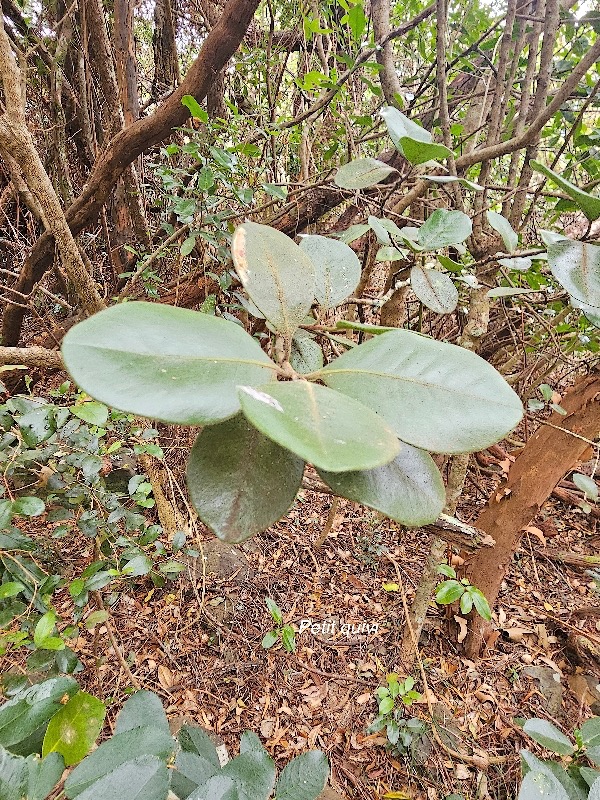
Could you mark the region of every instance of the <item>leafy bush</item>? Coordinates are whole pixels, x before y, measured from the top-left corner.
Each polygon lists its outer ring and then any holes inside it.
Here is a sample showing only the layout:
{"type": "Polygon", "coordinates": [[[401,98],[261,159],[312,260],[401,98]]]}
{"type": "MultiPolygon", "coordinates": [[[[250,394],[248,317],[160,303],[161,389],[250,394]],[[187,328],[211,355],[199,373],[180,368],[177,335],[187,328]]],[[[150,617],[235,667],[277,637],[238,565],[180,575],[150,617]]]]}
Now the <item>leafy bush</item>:
{"type": "MultiPolygon", "coordinates": [[[[335,493],[371,507],[404,525],[419,526],[436,520],[445,502],[443,481],[428,451],[453,453],[475,451],[492,444],[517,425],[523,410],[517,395],[491,366],[470,351],[405,330],[368,327],[376,336],[358,346],[348,337],[334,336],[348,351],[325,365],[325,351],[318,341],[323,326],[316,324],[320,311],[338,305],[353,291],[361,273],[357,257],[345,243],[318,236],[304,237],[300,247],[279,231],[251,222],[237,228],[232,241],[232,258],[255,315],[265,318],[270,335],[265,350],[235,322],[183,309],[135,302],[116,305],[73,327],[65,337],[62,349],[66,366],[81,388],[98,400],[135,414],[179,424],[204,426],[193,447],[187,469],[189,492],[203,522],[225,541],[238,542],[270,526],[288,511],[301,484],[305,462],[311,463],[335,493]],[[309,313],[316,303],[317,318],[309,313]]],[[[456,225],[455,212],[440,212],[424,224],[423,248],[444,247],[456,225]]]]}
{"type": "Polygon", "coordinates": [[[273,796],[278,800],[314,800],[323,789],[329,773],[327,757],[320,751],[310,751],[295,758],[286,765],[276,782],[276,767],[255,733],[247,732],[241,737],[240,754],[221,767],[218,753],[210,737],[199,727],[184,725],[174,739],[159,698],[149,691],[138,691],[127,700],[117,718],[113,735],[88,755],[101,730],[106,709],[104,703],[80,690],[75,679],[61,676],[22,690],[0,707],[0,797],[4,800],[45,800],[60,782],[65,767],[75,766],[64,782],[63,793],[70,800],[98,800],[128,796],[133,789],[145,800],[165,800],[171,791],[180,800],[266,800],[273,796]]]}
{"type": "Polygon", "coordinates": [[[410,676],[400,683],[396,673],[391,673],[386,676],[387,686],[380,686],[375,693],[378,699],[378,715],[367,729],[367,733],[374,733],[385,730],[389,748],[401,754],[408,752],[413,745],[424,732],[426,728],[423,722],[417,718],[405,718],[405,710],[414,702],[420,699],[420,693],[414,690],[415,680],[410,676]]]}
{"type": "Polygon", "coordinates": [[[541,760],[525,749],[521,753],[522,768],[524,777],[517,800],[580,800],[596,800],[600,795],[600,771],[589,766],[590,761],[595,767],[600,767],[600,717],[593,717],[585,722],[580,728],[574,731],[575,744],[553,724],[543,719],[532,719],[525,722],[523,729],[531,738],[558,756],[568,758],[569,762],[566,767],[552,760],[541,760]]]}
{"type": "MultiPolygon", "coordinates": [[[[30,657],[29,668],[38,672],[52,668],[65,673],[81,668],[77,658],[66,643],[87,614],[90,593],[107,587],[116,588],[124,581],[147,575],[158,585],[184,568],[170,557],[159,539],[163,529],[149,522],[143,513],[154,505],[149,482],[131,467],[138,453],[161,454],[153,440],[157,431],[141,429],[132,416],[109,411],[105,405],[81,396],[69,407],[23,397],[13,397],[0,407],[0,463],[6,483],[0,489],[0,628],[0,655],[17,646],[37,651],[30,657]],[[97,545],[100,556],[79,573],[66,580],[53,552],[51,539],[60,540],[74,530],[97,545]],[[75,607],[73,619],[61,636],[56,634],[57,617],[51,604],[54,593],[67,585],[75,607]],[[28,535],[15,524],[19,518],[37,517],[46,511],[48,523],[54,523],[44,538],[28,535]]],[[[89,627],[102,621],[98,610],[84,620],[89,627]]],[[[64,400],[68,387],[64,387],[56,394],[64,400]]]]}

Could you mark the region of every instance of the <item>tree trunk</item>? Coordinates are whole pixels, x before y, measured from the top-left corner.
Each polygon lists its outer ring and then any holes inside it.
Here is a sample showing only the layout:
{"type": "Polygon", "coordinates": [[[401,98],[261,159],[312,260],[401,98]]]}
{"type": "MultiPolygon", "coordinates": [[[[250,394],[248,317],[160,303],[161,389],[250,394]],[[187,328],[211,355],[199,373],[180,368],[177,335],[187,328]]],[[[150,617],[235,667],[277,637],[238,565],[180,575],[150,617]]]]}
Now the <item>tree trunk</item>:
{"type": "Polygon", "coordinates": [[[133,24],[134,3],[130,0],[114,0],[114,22],[115,58],[117,79],[126,127],[132,124],[139,118],[139,101],[137,89],[137,65],[133,24]]]}
{"type": "MultiPolygon", "coordinates": [[[[118,180],[125,170],[142,153],[169,136],[173,128],[184,123],[190,114],[180,101],[184,95],[191,94],[199,103],[204,99],[214,79],[239,46],[260,0],[229,0],[222,13],[218,23],[208,35],[196,60],[190,68],[183,82],[157,109],[151,116],[139,119],[112,139],[100,155],[82,192],[66,211],[65,217],[74,236],[96,219],[118,180]]],[[[39,238],[25,262],[20,276],[14,288],[24,294],[29,294],[53,261],[54,241],[51,233],[46,233],[39,238]]],[[[21,306],[8,305],[4,314],[2,335],[3,343],[8,346],[18,344],[25,311],[21,306]]]]}
{"type": "MultiPolygon", "coordinates": [[[[492,536],[497,543],[493,548],[480,551],[472,557],[467,567],[470,581],[483,592],[492,608],[496,603],[502,582],[519,547],[523,530],[534,518],[555,487],[568,471],[574,468],[590,448],[590,441],[598,436],[600,429],[600,376],[596,373],[578,381],[566,395],[561,405],[568,413],[564,416],[554,413],[547,424],[542,424],[529,440],[511,467],[507,482],[499,488],[477,520],[476,527],[492,536]]],[[[466,647],[468,658],[477,658],[489,627],[481,617],[474,616],[466,647]]]]}
{"type": "Polygon", "coordinates": [[[179,65],[175,37],[175,30],[172,12],[171,0],[156,0],[154,14],[153,49],[155,70],[152,91],[153,97],[158,98],[168,90],[176,86],[180,81],[179,65]]]}

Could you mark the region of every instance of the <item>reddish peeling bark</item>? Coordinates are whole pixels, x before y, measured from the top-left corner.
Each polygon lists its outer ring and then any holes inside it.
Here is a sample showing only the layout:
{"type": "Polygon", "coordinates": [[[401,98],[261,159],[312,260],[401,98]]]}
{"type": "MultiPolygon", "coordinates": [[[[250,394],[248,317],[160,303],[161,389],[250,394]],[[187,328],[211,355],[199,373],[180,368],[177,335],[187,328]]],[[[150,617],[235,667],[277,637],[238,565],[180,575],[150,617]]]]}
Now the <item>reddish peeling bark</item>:
{"type": "MultiPolygon", "coordinates": [[[[492,536],[497,543],[493,548],[478,551],[470,560],[468,567],[469,578],[485,595],[492,609],[496,603],[502,582],[521,541],[523,530],[533,519],[564,475],[576,466],[590,448],[589,442],[600,435],[600,375],[596,373],[578,381],[566,395],[561,405],[568,413],[565,417],[554,412],[547,425],[542,424],[528,442],[511,467],[507,482],[501,486],[490,500],[475,524],[477,528],[492,536]]],[[[480,616],[473,616],[472,628],[466,644],[467,656],[477,658],[490,626],[480,616]]]]}
{"type": "MultiPolygon", "coordinates": [[[[193,95],[199,103],[205,98],[216,76],[239,47],[258,5],[260,0],[229,0],[220,18],[207,37],[198,56],[180,86],[160,104],[153,115],[138,120],[115,136],[100,155],[83,191],[67,210],[65,216],[71,230],[75,236],[96,219],[122,173],[140,155],[169,136],[173,128],[184,124],[190,113],[180,102],[185,94],[193,95]]],[[[28,295],[52,263],[54,251],[54,238],[46,233],[39,238],[25,262],[15,289],[28,295]]],[[[17,345],[25,309],[15,306],[8,306],[3,319],[3,343],[7,346],[17,345]]]]}

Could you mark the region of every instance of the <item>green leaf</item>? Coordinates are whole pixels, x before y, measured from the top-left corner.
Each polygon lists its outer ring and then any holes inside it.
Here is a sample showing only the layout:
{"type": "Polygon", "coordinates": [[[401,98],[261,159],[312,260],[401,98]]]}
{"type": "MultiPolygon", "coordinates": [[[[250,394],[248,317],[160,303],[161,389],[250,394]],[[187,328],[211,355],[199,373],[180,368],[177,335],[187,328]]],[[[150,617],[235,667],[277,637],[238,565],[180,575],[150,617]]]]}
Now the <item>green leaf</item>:
{"type": "Polygon", "coordinates": [[[201,519],[222,541],[239,542],[269,527],[288,511],[300,487],[304,468],[303,461],[264,435],[241,414],[222,423],[203,429],[194,443],[187,466],[187,481],[191,499],[201,519]]]}
{"type": "Polygon", "coordinates": [[[425,180],[429,180],[436,183],[443,184],[457,182],[466,187],[476,191],[483,191],[485,188],[476,183],[467,179],[455,176],[420,175],[421,179],[425,180]]]}
{"type": "Polygon", "coordinates": [[[460,596],[460,609],[462,614],[468,614],[471,612],[473,605],[473,599],[471,595],[467,590],[460,596]]]}
{"type": "Polygon", "coordinates": [[[588,800],[600,800],[600,777],[591,785],[589,793],[588,800]]]}
{"type": "Polygon", "coordinates": [[[560,755],[570,755],[576,750],[571,742],[558,728],[548,721],[541,719],[530,719],[525,722],[523,729],[526,734],[546,748],[560,755]]]}
{"type": "Polygon", "coordinates": [[[186,751],[197,754],[207,760],[215,767],[220,769],[220,762],[216,748],[210,736],[203,730],[196,726],[183,725],[179,733],[178,738],[181,747],[186,751]]]}
{"type": "Polygon", "coordinates": [[[12,503],[12,513],[17,515],[29,517],[35,517],[44,513],[45,509],[45,503],[40,498],[31,496],[19,497],[12,503]]]}
{"type": "Polygon", "coordinates": [[[383,419],[356,401],[325,387],[301,380],[290,382],[279,382],[255,390],[250,387],[240,387],[240,400],[244,414],[262,433],[318,468],[338,472],[372,468],[390,462],[401,449],[396,436],[383,419]],[[355,423],[360,419],[360,427],[355,423]]]}
{"type": "Polygon", "coordinates": [[[403,152],[401,138],[408,138],[418,142],[427,143],[432,143],[432,134],[419,125],[412,121],[397,109],[390,106],[384,106],[380,113],[387,127],[391,138],[394,144],[401,154],[403,152]]]}
{"type": "Polygon", "coordinates": [[[586,746],[596,746],[600,745],[600,717],[596,716],[584,722],[581,726],[580,733],[583,741],[586,746]]]}
{"type": "Polygon", "coordinates": [[[152,692],[144,690],[138,690],[127,699],[117,717],[114,730],[114,734],[120,734],[144,726],[151,724],[153,728],[158,728],[166,734],[170,734],[169,724],[161,702],[157,695],[152,692]]]}
{"type": "Polygon", "coordinates": [[[334,308],[353,292],[357,286],[361,275],[361,264],[356,254],[348,245],[341,241],[317,235],[303,235],[301,239],[300,248],[308,255],[314,266],[315,272],[315,301],[324,309],[334,308]]]}
{"type": "Polygon", "coordinates": [[[454,453],[478,451],[501,439],[519,423],[523,412],[521,401],[496,370],[475,354],[457,346],[433,340],[405,330],[395,330],[376,337],[347,352],[325,367],[319,375],[327,385],[360,401],[377,412],[391,424],[399,438],[417,447],[436,452],[454,453]]]}
{"type": "Polygon", "coordinates": [[[442,160],[448,158],[452,152],[449,148],[441,144],[424,142],[407,137],[401,137],[399,141],[404,156],[411,164],[416,165],[422,164],[431,161],[442,160]]]}
{"type": "Polygon", "coordinates": [[[56,614],[52,611],[48,611],[40,618],[35,627],[34,632],[34,643],[36,647],[43,647],[44,641],[48,639],[54,630],[56,621],[56,614]]]}
{"type": "Polygon", "coordinates": [[[182,256],[187,256],[193,251],[196,244],[196,236],[190,236],[185,239],[181,245],[180,252],[182,256]]]}
{"type": "Polygon", "coordinates": [[[471,586],[468,591],[473,601],[473,603],[478,614],[484,619],[491,622],[491,610],[488,601],[481,591],[475,587],[471,586]]]}
{"type": "Polygon", "coordinates": [[[59,781],[64,770],[64,763],[62,758],[59,754],[55,753],[42,761],[36,756],[32,755],[27,758],[13,755],[0,746],[0,797],[4,800],[45,800],[59,781]]]}
{"type": "Polygon", "coordinates": [[[533,160],[529,162],[531,168],[550,179],[570,196],[581,209],[588,220],[593,221],[600,217],[600,198],[592,195],[584,191],[539,162],[533,160]]]}
{"type": "Polygon", "coordinates": [[[292,759],[284,768],[277,783],[275,795],[276,800],[314,800],[323,790],[329,774],[329,765],[327,757],[320,751],[310,751],[292,759]]]}
{"type": "Polygon", "coordinates": [[[33,409],[18,419],[18,425],[26,445],[32,448],[45,441],[56,432],[56,425],[50,408],[46,407],[33,409]]]}
{"type": "Polygon", "coordinates": [[[378,708],[380,714],[384,715],[389,713],[393,710],[394,706],[394,700],[389,694],[380,700],[378,708]]]}
{"type": "Polygon", "coordinates": [[[294,629],[289,625],[285,625],[281,630],[281,638],[283,649],[290,653],[295,652],[296,648],[295,633],[294,629]]]}
{"type": "Polygon", "coordinates": [[[152,570],[153,564],[152,560],[144,554],[140,554],[130,559],[125,565],[122,570],[122,574],[131,577],[140,577],[148,574],[152,570]]]}
{"type": "Polygon", "coordinates": [[[460,211],[448,211],[444,209],[436,209],[419,229],[417,239],[422,248],[426,250],[433,250],[463,242],[472,233],[472,223],[468,216],[460,211]]]}
{"type": "Polygon", "coordinates": [[[600,307],[590,305],[582,302],[570,296],[570,301],[573,306],[581,310],[589,322],[596,327],[600,328],[600,307]]]}
{"type": "MultiPolygon", "coordinates": [[[[150,759],[166,763],[175,748],[175,743],[170,734],[159,728],[151,726],[151,719],[146,727],[138,727],[115,735],[103,743],[80,763],[70,774],[65,783],[65,793],[68,798],[84,797],[88,789],[99,785],[99,781],[112,774],[119,773],[121,769],[136,760],[150,759]]],[[[128,788],[138,785],[138,781],[132,778],[133,782],[128,788]]],[[[131,769],[126,769],[123,774],[134,774],[131,769]]],[[[102,800],[102,794],[88,796],[97,798],[102,800]]],[[[124,787],[128,784],[121,784],[121,791],[124,792],[124,787]]],[[[122,800],[122,795],[117,799],[122,800]]]]}
{"type": "Polygon", "coordinates": [[[422,303],[436,313],[441,314],[453,313],[458,303],[458,292],[451,278],[447,275],[435,269],[425,269],[416,264],[411,270],[410,277],[412,289],[422,303]]]}
{"type": "Polygon", "coordinates": [[[486,293],[487,297],[494,298],[514,296],[522,294],[530,294],[540,290],[515,287],[496,287],[498,288],[491,289],[486,293]]]}
{"type": "Polygon", "coordinates": [[[463,595],[465,588],[458,580],[447,580],[440,584],[436,592],[435,599],[437,603],[444,604],[449,604],[455,601],[463,595]]]}
{"type": "Polygon", "coordinates": [[[278,641],[278,635],[275,631],[271,631],[264,635],[261,645],[264,649],[269,649],[278,641]]]}
{"type": "Polygon", "coordinates": [[[368,217],[369,225],[375,234],[378,242],[383,245],[390,245],[391,241],[389,232],[383,223],[383,221],[372,215],[368,217]]]}
{"type": "Polygon", "coordinates": [[[308,332],[303,330],[298,330],[294,335],[292,341],[292,346],[289,360],[293,369],[300,374],[308,374],[317,371],[323,366],[324,362],[323,352],[320,346],[308,332]]]}
{"type": "Polygon", "coordinates": [[[563,239],[548,245],[548,264],[554,276],[574,299],[583,303],[597,308],[600,314],[600,247],[568,239],[563,239]]]}
{"type": "Polygon", "coordinates": [[[360,190],[374,186],[380,183],[393,174],[398,172],[397,170],[381,161],[371,158],[358,158],[340,167],[337,172],[334,181],[337,186],[344,189],[355,190],[360,190]]]}
{"type": "Polygon", "coordinates": [[[252,301],[268,320],[286,339],[291,340],[293,333],[304,320],[312,305],[315,292],[315,276],[313,263],[301,248],[283,233],[268,226],[247,222],[237,228],[233,236],[231,250],[236,271],[244,288],[252,301]]]}
{"type": "MultiPolygon", "coordinates": [[[[581,473],[575,472],[572,475],[572,479],[576,486],[590,499],[594,501],[598,500],[599,494],[597,483],[594,479],[581,473]]],[[[1,593],[1,586],[0,591],[1,593]]]]}
{"type": "Polygon", "coordinates": [[[100,427],[104,426],[108,419],[109,410],[104,404],[93,401],[91,402],[86,402],[80,405],[75,406],[70,409],[73,415],[92,425],[100,427]]]}
{"type": "Polygon", "coordinates": [[[346,20],[350,29],[355,42],[360,42],[367,24],[367,19],[361,4],[351,6],[346,16],[346,20]]]}
{"type": "Polygon", "coordinates": [[[265,601],[266,606],[271,616],[276,624],[279,625],[283,622],[283,616],[281,610],[275,601],[271,598],[267,597],[265,601]]]}
{"type": "Polygon", "coordinates": [[[174,766],[175,767],[171,777],[171,789],[179,797],[185,798],[190,794],[200,785],[206,782],[213,776],[219,772],[220,766],[213,763],[204,757],[192,752],[181,750],[177,755],[174,766]]]}
{"type": "MultiPolygon", "coordinates": [[[[78,796],[79,800],[121,800],[125,797],[129,800],[166,800],[170,784],[170,772],[165,763],[155,756],[151,755],[143,755],[119,765],[116,769],[104,775],[78,796]]],[[[67,793],[67,797],[73,796],[67,793]]]]}
{"type": "Polygon", "coordinates": [[[48,721],[62,706],[61,700],[74,694],[79,688],[77,682],[68,676],[51,679],[27,688],[21,691],[0,707],[0,744],[16,754],[25,755],[41,751],[42,740],[48,721]]]}
{"type": "Polygon", "coordinates": [[[273,761],[264,750],[253,750],[241,754],[227,763],[221,771],[221,776],[231,778],[235,783],[240,800],[261,800],[270,796],[275,784],[276,771],[273,761]]]}
{"type": "Polygon", "coordinates": [[[518,796],[518,800],[570,800],[566,792],[556,778],[551,773],[547,774],[536,772],[528,772],[523,781],[518,796]]]}
{"type": "Polygon", "coordinates": [[[508,253],[513,253],[516,249],[518,245],[518,236],[507,219],[503,215],[493,211],[487,211],[486,216],[491,227],[500,234],[508,253]]]}
{"type": "Polygon", "coordinates": [[[454,568],[447,564],[440,564],[435,571],[439,574],[445,575],[447,577],[455,579],[456,577],[456,572],[454,568]]]}
{"type": "Polygon", "coordinates": [[[192,117],[201,121],[207,123],[209,119],[207,112],[200,106],[193,96],[189,95],[184,95],[181,101],[182,105],[188,108],[192,117]]]}
{"type": "Polygon", "coordinates": [[[499,264],[511,270],[514,270],[522,272],[527,272],[531,268],[532,260],[530,257],[515,257],[513,258],[501,258],[497,260],[499,264]]]}
{"type": "Polygon", "coordinates": [[[210,424],[231,416],[239,410],[236,388],[239,383],[255,385],[269,381],[275,364],[262,352],[258,343],[237,324],[209,315],[160,304],[130,302],[111,307],[72,327],[63,340],[62,349],[65,364],[75,380],[87,393],[120,410],[169,422],[190,425],[210,424]]]}
{"type": "Polygon", "coordinates": [[[61,754],[66,766],[71,766],[82,760],[93,746],[102,728],[106,712],[106,706],[102,701],[80,690],[51,719],[46,732],[43,743],[42,756],[46,757],[50,752],[57,752],[61,754]]]}
{"type": "Polygon", "coordinates": [[[85,626],[87,630],[93,629],[96,625],[104,623],[110,616],[108,612],[104,610],[100,610],[93,612],[86,618],[85,622],[85,626]]]}
{"type": "Polygon", "coordinates": [[[16,581],[10,581],[0,585],[0,600],[6,599],[17,595],[26,588],[24,584],[20,582],[16,581]]]}
{"type": "Polygon", "coordinates": [[[205,784],[203,784],[186,799],[188,800],[242,800],[235,783],[231,778],[218,774],[209,779],[205,784]]]}
{"type": "Polygon", "coordinates": [[[251,751],[266,752],[259,737],[253,731],[245,731],[242,735],[240,741],[240,753],[251,752],[251,751]]]}
{"type": "Polygon", "coordinates": [[[399,454],[391,463],[375,469],[356,472],[339,473],[319,471],[321,478],[337,494],[375,509],[401,524],[410,527],[420,527],[437,520],[445,504],[445,494],[444,485],[439,472],[432,458],[424,451],[403,443],[399,454]]]}

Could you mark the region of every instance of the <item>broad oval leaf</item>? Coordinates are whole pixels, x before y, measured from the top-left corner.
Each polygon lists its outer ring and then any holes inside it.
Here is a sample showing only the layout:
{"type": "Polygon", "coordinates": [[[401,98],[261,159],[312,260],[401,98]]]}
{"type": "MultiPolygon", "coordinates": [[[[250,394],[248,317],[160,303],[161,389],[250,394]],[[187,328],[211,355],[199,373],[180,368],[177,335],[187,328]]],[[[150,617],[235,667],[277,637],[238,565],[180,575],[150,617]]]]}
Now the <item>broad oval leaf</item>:
{"type": "Polygon", "coordinates": [[[448,211],[444,209],[436,209],[419,229],[417,239],[421,247],[426,250],[433,250],[463,242],[472,233],[472,223],[468,216],[460,211],[448,211]]]}
{"type": "Polygon", "coordinates": [[[436,313],[447,314],[454,311],[458,303],[458,291],[450,277],[436,269],[424,269],[419,265],[415,265],[411,270],[410,277],[412,289],[422,303],[436,313]]]}
{"type": "Polygon", "coordinates": [[[90,424],[98,426],[104,426],[108,419],[109,410],[104,404],[93,401],[84,403],[75,406],[70,409],[71,413],[75,416],[90,424]]]}
{"type": "Polygon", "coordinates": [[[69,697],[75,694],[79,688],[75,679],[59,677],[51,679],[27,688],[21,691],[0,707],[0,744],[15,754],[26,755],[40,751],[44,732],[48,722],[55,713],[60,710],[65,694],[69,697]]]}
{"type": "Polygon", "coordinates": [[[239,415],[218,425],[207,427],[199,434],[191,451],[187,469],[187,481],[191,499],[201,519],[223,541],[240,542],[269,527],[288,511],[301,484],[304,462],[288,450],[280,446],[251,425],[243,415],[239,415]]]}
{"type": "Polygon", "coordinates": [[[262,750],[251,750],[243,753],[228,762],[221,771],[220,776],[230,778],[234,781],[240,800],[256,800],[270,797],[275,784],[276,771],[274,763],[266,751],[262,750]]]}
{"type": "Polygon", "coordinates": [[[286,764],[277,782],[276,793],[277,800],[314,800],[323,790],[329,774],[329,764],[326,756],[322,751],[312,750],[296,757],[286,764]]]}
{"type": "Polygon", "coordinates": [[[433,340],[405,330],[386,332],[347,352],[321,370],[320,376],[327,385],[362,402],[377,412],[391,424],[400,439],[422,449],[446,453],[472,452],[480,450],[500,440],[519,423],[524,411],[519,398],[495,369],[477,355],[457,346],[433,340]]]}
{"type": "Polygon", "coordinates": [[[196,789],[192,794],[188,796],[187,800],[242,800],[239,794],[235,783],[231,778],[217,774],[196,789]]]}
{"type": "Polygon", "coordinates": [[[157,695],[147,690],[138,690],[127,699],[117,717],[114,729],[114,734],[120,734],[151,723],[153,728],[158,728],[170,735],[169,723],[162,704],[157,695]]]}
{"type": "Polygon", "coordinates": [[[526,721],[522,729],[533,739],[549,750],[560,755],[570,755],[576,750],[571,742],[558,728],[548,721],[541,719],[531,719],[526,721]]]}
{"type": "Polygon", "coordinates": [[[317,235],[307,235],[302,237],[300,247],[309,257],[315,268],[315,301],[324,309],[334,308],[353,292],[358,284],[361,274],[361,264],[356,254],[348,245],[341,241],[317,235]]]}
{"type": "Polygon", "coordinates": [[[54,715],[50,721],[44,738],[42,754],[45,758],[49,753],[56,752],[62,755],[66,766],[71,766],[82,760],[92,748],[102,728],[106,712],[106,706],[101,700],[80,690],[54,715]]]}
{"type": "Polygon", "coordinates": [[[81,388],[92,396],[118,409],[167,422],[189,425],[210,424],[230,417],[239,410],[236,386],[242,383],[253,385],[265,383],[274,375],[274,364],[263,352],[257,342],[234,323],[210,315],[160,304],[133,302],[113,306],[72,327],[63,340],[62,351],[67,369],[81,388]]]}
{"type": "Polygon", "coordinates": [[[71,799],[85,795],[86,790],[95,785],[106,776],[113,774],[123,766],[140,758],[153,757],[165,763],[171,756],[175,748],[175,743],[170,734],[161,729],[152,726],[152,720],[148,720],[147,726],[135,728],[116,735],[104,742],[81,762],[70,774],[65,783],[65,795],[71,799]]]}
{"type": "Polygon", "coordinates": [[[315,283],[314,267],[310,259],[297,244],[280,231],[265,225],[247,222],[237,228],[233,236],[231,249],[234,265],[241,282],[252,301],[265,317],[286,339],[290,340],[294,332],[304,320],[313,302],[315,283]]]}
{"type": "Polygon", "coordinates": [[[5,800],[45,800],[59,782],[64,769],[64,763],[62,758],[57,752],[42,760],[33,755],[26,758],[14,755],[0,746],[0,799],[5,800]]]}
{"type": "Polygon", "coordinates": [[[539,772],[528,772],[525,776],[522,783],[517,800],[570,800],[567,793],[558,781],[553,775],[539,772]]]}
{"type": "Polygon", "coordinates": [[[352,161],[344,165],[339,168],[334,179],[335,184],[341,188],[352,190],[359,190],[371,187],[380,183],[392,174],[397,173],[396,169],[381,161],[371,158],[360,158],[352,161]]]}
{"type": "Polygon", "coordinates": [[[433,161],[446,159],[450,155],[452,151],[444,145],[436,143],[417,140],[407,137],[401,137],[399,141],[402,149],[402,153],[409,162],[414,165],[418,165],[433,161]]]}
{"type": "Polygon", "coordinates": [[[44,501],[37,497],[33,496],[23,496],[15,499],[12,504],[12,513],[22,516],[33,517],[43,514],[45,510],[45,505],[44,501]]]}
{"type": "Polygon", "coordinates": [[[572,474],[572,479],[576,486],[587,495],[588,498],[594,501],[598,500],[599,494],[598,485],[593,478],[584,474],[576,472],[572,474]]]}
{"type": "Polygon", "coordinates": [[[436,521],[445,506],[445,491],[441,476],[430,454],[402,442],[400,453],[392,462],[379,468],[357,472],[335,473],[318,470],[321,477],[337,494],[377,510],[399,523],[409,527],[419,527],[436,521]]]}
{"type": "Polygon", "coordinates": [[[250,422],[266,436],[320,469],[337,472],[374,468],[389,462],[398,454],[400,445],[394,433],[384,420],[368,408],[346,396],[330,389],[304,380],[281,382],[255,390],[250,387],[240,387],[240,400],[243,412],[250,422]]]}
{"type": "Polygon", "coordinates": [[[436,592],[435,597],[436,602],[440,604],[449,604],[455,601],[463,595],[465,591],[464,585],[458,581],[453,579],[442,581],[436,592]]]}
{"type": "Polygon", "coordinates": [[[503,215],[493,211],[487,211],[487,219],[490,225],[501,237],[504,243],[508,253],[513,253],[518,244],[518,236],[507,219],[503,215]]]}
{"type": "Polygon", "coordinates": [[[428,143],[432,142],[432,134],[428,131],[408,118],[397,109],[391,106],[384,106],[380,113],[387,127],[391,139],[398,150],[402,153],[402,146],[401,139],[405,137],[417,141],[428,143]]]}
{"type": "Polygon", "coordinates": [[[529,162],[531,168],[553,181],[569,195],[581,209],[588,220],[593,221],[600,217],[600,198],[586,192],[539,162],[533,160],[529,162]]]}
{"type": "Polygon", "coordinates": [[[589,792],[588,796],[588,800],[600,800],[600,778],[598,778],[592,785],[589,792]]]}
{"type": "Polygon", "coordinates": [[[115,769],[98,780],[78,796],[82,800],[121,800],[125,797],[129,800],[166,800],[170,784],[170,772],[165,763],[155,756],[149,755],[143,755],[122,764],[115,769]]]}
{"type": "Polygon", "coordinates": [[[600,746],[600,717],[596,716],[584,722],[581,726],[580,731],[583,742],[587,746],[600,746]]]}
{"type": "Polygon", "coordinates": [[[600,328],[600,307],[587,304],[575,299],[571,295],[570,300],[571,304],[576,308],[581,310],[591,325],[600,328]]]}
{"type": "Polygon", "coordinates": [[[306,331],[302,330],[298,330],[293,336],[289,362],[293,369],[300,374],[308,374],[317,371],[323,366],[324,362],[323,352],[317,341],[306,331]]]}
{"type": "Polygon", "coordinates": [[[564,287],[574,300],[587,305],[598,308],[600,314],[600,247],[569,239],[562,239],[548,244],[548,264],[555,278],[564,287]]]}

